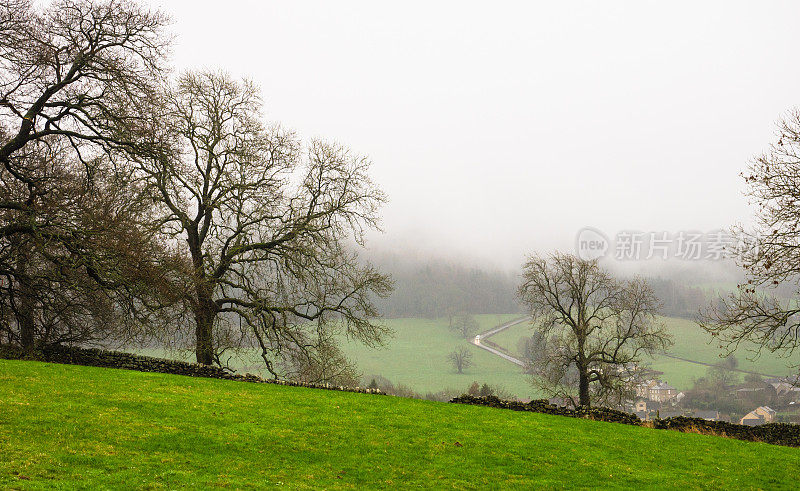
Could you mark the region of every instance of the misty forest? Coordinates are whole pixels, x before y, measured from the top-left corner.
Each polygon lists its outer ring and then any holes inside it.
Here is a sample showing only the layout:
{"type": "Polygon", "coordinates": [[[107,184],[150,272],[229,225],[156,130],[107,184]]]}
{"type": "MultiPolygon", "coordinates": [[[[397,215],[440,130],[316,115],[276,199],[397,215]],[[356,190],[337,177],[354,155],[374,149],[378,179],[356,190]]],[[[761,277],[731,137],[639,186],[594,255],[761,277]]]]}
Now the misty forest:
{"type": "Polygon", "coordinates": [[[792,488],[800,460],[800,132],[799,68],[786,62],[797,39],[794,4],[582,4],[424,5],[163,2],[139,0],[0,0],[0,488],[260,488],[419,487],[792,488]]]}

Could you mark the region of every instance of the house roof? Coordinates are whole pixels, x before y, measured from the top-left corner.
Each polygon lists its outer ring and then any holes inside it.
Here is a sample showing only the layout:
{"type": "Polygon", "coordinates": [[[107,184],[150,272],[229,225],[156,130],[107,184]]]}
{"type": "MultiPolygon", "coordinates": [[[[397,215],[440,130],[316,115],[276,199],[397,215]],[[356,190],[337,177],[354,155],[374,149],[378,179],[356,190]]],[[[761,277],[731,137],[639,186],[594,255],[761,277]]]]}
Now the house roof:
{"type": "Polygon", "coordinates": [[[676,390],[675,387],[669,385],[668,383],[664,382],[660,382],[657,384],[652,388],[659,390],[676,390]]]}

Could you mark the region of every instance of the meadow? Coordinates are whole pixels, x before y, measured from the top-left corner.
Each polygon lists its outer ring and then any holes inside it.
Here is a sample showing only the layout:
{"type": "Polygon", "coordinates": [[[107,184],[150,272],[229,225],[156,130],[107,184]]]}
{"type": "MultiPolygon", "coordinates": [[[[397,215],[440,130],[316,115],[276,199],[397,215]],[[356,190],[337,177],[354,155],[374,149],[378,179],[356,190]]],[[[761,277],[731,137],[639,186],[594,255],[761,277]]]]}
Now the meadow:
{"type": "MultiPolygon", "coordinates": [[[[531,386],[528,376],[517,366],[475,346],[448,327],[448,319],[400,318],[383,321],[395,332],[382,348],[372,349],[355,342],[343,341],[342,347],[347,356],[356,362],[366,385],[372,375],[384,376],[396,385],[402,384],[421,394],[446,390],[464,391],[474,381],[500,386],[520,398],[536,398],[544,396],[531,386]],[[461,346],[467,347],[473,354],[473,366],[458,374],[447,359],[448,353],[461,346]]],[[[661,320],[673,335],[675,345],[669,349],[669,354],[683,358],[711,364],[721,361],[726,352],[714,343],[711,337],[692,320],[662,316],[661,320]]],[[[706,374],[707,366],[657,355],[645,361],[654,369],[663,372],[662,378],[680,390],[690,389],[695,379],[706,374]]],[[[745,345],[735,353],[740,369],[771,375],[783,376],[796,373],[791,367],[796,361],[768,353],[755,356],[745,345]]],[[[519,353],[518,345],[521,339],[531,334],[531,325],[523,322],[491,337],[491,341],[514,353],[519,353]]],[[[245,354],[231,359],[232,367],[266,376],[258,356],[245,354]]],[[[519,314],[475,315],[482,331],[519,317],[519,314]]],[[[166,352],[162,350],[138,349],[137,353],[194,361],[190,352],[166,352]]]]}
{"type": "Polygon", "coordinates": [[[790,489],[797,485],[792,470],[800,467],[800,449],[555,416],[392,397],[44,363],[0,360],[0,488],[25,489],[167,488],[252,487],[332,488],[451,487],[474,489],[491,487],[602,488],[648,487],[714,489],[741,488],[790,489]]]}
{"type": "MultiPolygon", "coordinates": [[[[346,354],[357,362],[359,369],[367,378],[371,375],[382,375],[396,384],[403,384],[422,394],[448,389],[457,389],[464,392],[473,381],[501,386],[520,397],[531,398],[537,395],[519,367],[471,344],[456,332],[448,329],[448,318],[429,319],[406,318],[402,319],[389,319],[385,322],[396,332],[383,349],[373,350],[356,343],[345,343],[343,347],[346,354]],[[457,347],[466,346],[473,354],[473,366],[458,374],[447,359],[447,355],[457,347]]],[[[482,331],[520,316],[515,314],[502,315],[480,315],[475,317],[482,331]]]]}

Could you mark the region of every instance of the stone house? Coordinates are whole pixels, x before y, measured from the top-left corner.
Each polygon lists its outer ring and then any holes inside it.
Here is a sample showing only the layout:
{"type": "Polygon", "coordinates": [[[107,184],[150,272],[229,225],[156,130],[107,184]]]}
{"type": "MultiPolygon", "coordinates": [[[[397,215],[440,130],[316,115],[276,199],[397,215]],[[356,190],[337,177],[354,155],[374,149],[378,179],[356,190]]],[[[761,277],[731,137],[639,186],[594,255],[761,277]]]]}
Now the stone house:
{"type": "Polygon", "coordinates": [[[744,425],[753,426],[774,422],[776,414],[774,410],[767,406],[760,406],[746,415],[740,420],[740,424],[744,425]]]}

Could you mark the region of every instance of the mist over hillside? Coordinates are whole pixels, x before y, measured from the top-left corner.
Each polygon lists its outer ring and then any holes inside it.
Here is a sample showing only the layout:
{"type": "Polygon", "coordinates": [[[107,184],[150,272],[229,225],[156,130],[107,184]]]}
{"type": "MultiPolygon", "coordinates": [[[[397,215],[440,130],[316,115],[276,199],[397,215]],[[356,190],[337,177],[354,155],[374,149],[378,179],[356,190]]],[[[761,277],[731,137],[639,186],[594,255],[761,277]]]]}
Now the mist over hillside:
{"type": "Polygon", "coordinates": [[[383,250],[371,250],[368,259],[382,270],[390,274],[394,282],[395,290],[389,297],[378,301],[379,308],[385,317],[418,317],[435,318],[457,313],[482,314],[497,314],[523,312],[516,298],[516,290],[519,280],[517,273],[462,258],[446,258],[423,254],[416,251],[394,252],[383,250]]]}
{"type": "MultiPolygon", "coordinates": [[[[395,290],[388,298],[377,300],[381,313],[387,318],[410,317],[437,318],[457,313],[482,314],[524,313],[516,295],[520,280],[521,262],[518,268],[504,267],[494,258],[482,258],[441,250],[435,252],[412,248],[402,249],[381,244],[370,248],[364,258],[390,275],[394,282],[395,290]]],[[[646,278],[662,305],[663,315],[690,318],[695,317],[699,310],[708,306],[720,295],[734,290],[743,277],[739,268],[730,261],[647,262],[628,263],[606,259],[602,265],[621,277],[641,276],[646,278]]]]}

